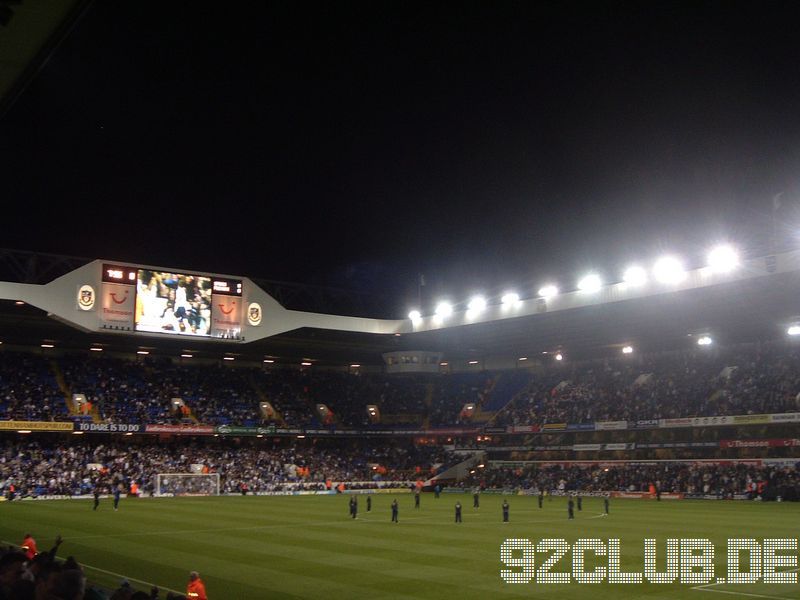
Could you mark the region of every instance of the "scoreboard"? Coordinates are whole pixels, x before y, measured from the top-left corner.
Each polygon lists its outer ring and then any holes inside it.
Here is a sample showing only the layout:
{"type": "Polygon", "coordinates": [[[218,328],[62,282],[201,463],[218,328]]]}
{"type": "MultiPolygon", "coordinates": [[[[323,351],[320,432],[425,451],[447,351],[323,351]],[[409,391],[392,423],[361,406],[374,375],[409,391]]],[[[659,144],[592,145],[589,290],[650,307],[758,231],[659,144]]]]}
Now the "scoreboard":
{"type": "MultiPolygon", "coordinates": [[[[100,303],[100,320],[103,328],[117,330],[185,336],[222,338],[235,340],[241,337],[244,312],[242,308],[243,280],[201,274],[170,271],[153,268],[127,266],[102,263],[100,303]]],[[[82,295],[84,306],[87,302],[85,290],[82,295]]]]}

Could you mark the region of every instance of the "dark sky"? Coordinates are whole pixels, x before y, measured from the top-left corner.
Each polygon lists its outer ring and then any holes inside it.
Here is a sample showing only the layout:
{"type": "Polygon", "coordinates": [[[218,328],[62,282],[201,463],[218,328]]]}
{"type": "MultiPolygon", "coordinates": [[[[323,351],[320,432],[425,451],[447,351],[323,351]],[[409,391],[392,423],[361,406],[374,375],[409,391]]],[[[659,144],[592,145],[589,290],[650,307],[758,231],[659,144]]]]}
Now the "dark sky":
{"type": "Polygon", "coordinates": [[[568,289],[588,267],[613,280],[630,259],[652,260],[666,250],[697,263],[714,240],[730,240],[749,252],[763,251],[771,229],[772,197],[782,192],[778,232],[791,238],[800,222],[800,51],[796,3],[533,3],[290,2],[276,3],[114,2],[96,1],[0,124],[0,158],[4,209],[2,246],[328,285],[392,294],[402,316],[416,296],[417,273],[426,274],[428,305],[441,292],[459,301],[476,289],[494,295],[510,284],[530,293],[549,279],[568,289]]]}

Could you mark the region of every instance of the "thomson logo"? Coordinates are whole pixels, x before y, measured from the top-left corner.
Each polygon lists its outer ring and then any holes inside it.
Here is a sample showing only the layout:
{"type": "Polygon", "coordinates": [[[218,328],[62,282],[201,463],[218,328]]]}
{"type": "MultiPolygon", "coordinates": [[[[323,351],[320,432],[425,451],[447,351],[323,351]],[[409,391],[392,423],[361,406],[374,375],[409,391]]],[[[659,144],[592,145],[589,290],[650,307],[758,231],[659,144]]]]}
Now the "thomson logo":
{"type": "Polygon", "coordinates": [[[129,293],[128,290],[125,290],[122,299],[118,299],[117,296],[116,292],[110,292],[110,297],[115,304],[123,304],[128,298],[129,293]]]}
{"type": "Polygon", "coordinates": [[[227,307],[223,304],[222,303],[218,305],[222,313],[226,315],[230,315],[235,309],[236,303],[232,302],[230,306],[231,307],[227,307]]]}

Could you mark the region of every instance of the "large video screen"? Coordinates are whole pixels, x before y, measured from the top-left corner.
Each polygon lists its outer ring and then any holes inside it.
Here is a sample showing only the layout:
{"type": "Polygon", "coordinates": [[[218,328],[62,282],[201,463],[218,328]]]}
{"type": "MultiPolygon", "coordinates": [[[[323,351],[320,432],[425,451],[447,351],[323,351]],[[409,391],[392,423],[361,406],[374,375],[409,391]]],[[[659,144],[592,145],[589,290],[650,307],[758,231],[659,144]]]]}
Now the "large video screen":
{"type": "Polygon", "coordinates": [[[207,337],[211,335],[212,280],[210,277],[163,272],[146,269],[139,269],[137,275],[137,288],[135,314],[135,330],[143,332],[162,333],[207,337]]]}

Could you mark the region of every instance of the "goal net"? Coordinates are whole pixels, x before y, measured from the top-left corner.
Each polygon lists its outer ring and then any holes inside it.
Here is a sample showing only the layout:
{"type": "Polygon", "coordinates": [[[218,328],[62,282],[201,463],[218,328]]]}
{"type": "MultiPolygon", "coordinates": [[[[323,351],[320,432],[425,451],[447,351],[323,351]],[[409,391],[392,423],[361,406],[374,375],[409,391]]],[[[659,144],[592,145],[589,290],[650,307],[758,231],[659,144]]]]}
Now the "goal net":
{"type": "Polygon", "coordinates": [[[220,495],[220,482],[219,473],[200,474],[188,473],[160,473],[155,476],[154,488],[156,496],[195,496],[220,495]]]}

